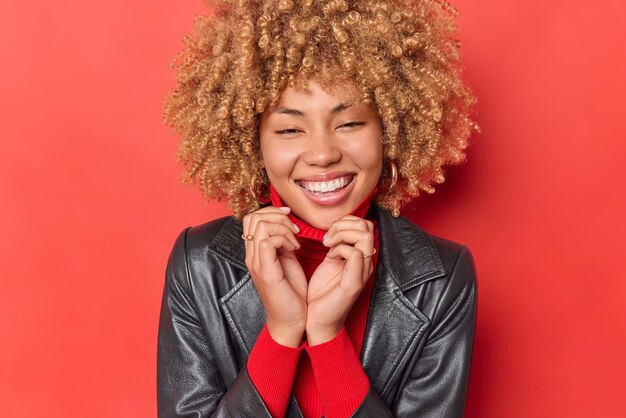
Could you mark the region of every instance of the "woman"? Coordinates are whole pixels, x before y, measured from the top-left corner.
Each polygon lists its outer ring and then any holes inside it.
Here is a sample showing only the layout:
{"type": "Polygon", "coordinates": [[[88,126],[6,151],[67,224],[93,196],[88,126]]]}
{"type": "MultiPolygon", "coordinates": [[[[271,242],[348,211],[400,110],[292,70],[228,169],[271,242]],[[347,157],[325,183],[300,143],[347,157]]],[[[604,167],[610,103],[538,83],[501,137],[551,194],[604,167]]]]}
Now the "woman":
{"type": "Polygon", "coordinates": [[[159,330],[158,365],[158,408],[160,417],[206,416],[225,417],[455,417],[463,415],[470,365],[476,310],[476,281],[471,252],[463,245],[429,235],[398,214],[402,205],[423,191],[434,192],[432,184],[443,182],[443,165],[462,162],[473,123],[468,112],[474,100],[458,73],[458,56],[450,7],[431,1],[383,2],[283,1],[239,2],[220,6],[215,17],[199,18],[195,37],[189,38],[178,68],[178,84],[166,105],[166,119],[183,137],[178,156],[188,169],[184,179],[198,182],[206,198],[227,200],[235,215],[183,230],[175,243],[168,263],[159,330]]]}

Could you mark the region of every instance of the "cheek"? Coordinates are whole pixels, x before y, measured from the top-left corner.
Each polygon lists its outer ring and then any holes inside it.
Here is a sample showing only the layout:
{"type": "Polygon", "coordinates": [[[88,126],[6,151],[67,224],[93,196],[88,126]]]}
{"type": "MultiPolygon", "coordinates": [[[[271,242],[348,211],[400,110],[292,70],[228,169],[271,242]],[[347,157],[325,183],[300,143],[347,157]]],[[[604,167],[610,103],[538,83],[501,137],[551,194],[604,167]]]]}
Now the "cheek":
{"type": "Polygon", "coordinates": [[[368,141],[358,141],[351,145],[349,152],[352,157],[352,159],[361,169],[371,171],[376,171],[380,172],[382,165],[382,143],[376,138],[374,139],[368,139],[368,141]]]}
{"type": "Polygon", "coordinates": [[[281,177],[288,177],[293,170],[298,158],[298,153],[294,150],[287,146],[281,145],[274,141],[269,140],[265,141],[261,140],[261,151],[264,165],[270,179],[274,181],[280,180],[281,177]]]}

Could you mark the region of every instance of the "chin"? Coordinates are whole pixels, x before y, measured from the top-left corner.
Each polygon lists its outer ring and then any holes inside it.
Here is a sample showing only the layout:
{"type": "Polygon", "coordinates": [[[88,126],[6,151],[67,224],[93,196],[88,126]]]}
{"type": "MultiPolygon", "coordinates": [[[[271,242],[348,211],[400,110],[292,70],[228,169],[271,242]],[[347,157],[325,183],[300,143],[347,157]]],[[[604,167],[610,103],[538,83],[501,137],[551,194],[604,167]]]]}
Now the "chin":
{"type": "Polygon", "coordinates": [[[330,228],[330,225],[335,221],[333,220],[326,221],[324,220],[319,220],[319,218],[316,222],[310,223],[309,224],[315,228],[326,231],[330,228]]]}
{"type": "Polygon", "coordinates": [[[349,211],[341,210],[341,208],[335,207],[333,208],[314,208],[307,211],[307,218],[300,218],[304,221],[315,228],[322,230],[328,230],[331,224],[342,217],[349,213],[349,211]]]}

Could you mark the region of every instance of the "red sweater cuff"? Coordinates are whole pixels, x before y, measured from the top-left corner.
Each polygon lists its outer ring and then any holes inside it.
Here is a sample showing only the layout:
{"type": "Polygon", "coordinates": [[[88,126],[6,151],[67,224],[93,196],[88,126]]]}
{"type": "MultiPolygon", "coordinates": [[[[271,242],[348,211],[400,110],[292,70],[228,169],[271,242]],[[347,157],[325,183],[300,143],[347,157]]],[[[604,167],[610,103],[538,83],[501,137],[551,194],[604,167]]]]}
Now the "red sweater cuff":
{"type": "Polygon", "coordinates": [[[251,351],[247,364],[247,370],[250,378],[273,418],[284,417],[289,403],[299,358],[303,346],[294,348],[281,345],[272,339],[272,338],[265,324],[251,351]]]}
{"type": "Polygon", "coordinates": [[[363,369],[359,359],[344,327],[343,327],[336,337],[324,343],[311,346],[305,341],[303,345],[310,358],[324,412],[326,418],[350,417],[362,402],[369,390],[369,380],[363,369]]]}

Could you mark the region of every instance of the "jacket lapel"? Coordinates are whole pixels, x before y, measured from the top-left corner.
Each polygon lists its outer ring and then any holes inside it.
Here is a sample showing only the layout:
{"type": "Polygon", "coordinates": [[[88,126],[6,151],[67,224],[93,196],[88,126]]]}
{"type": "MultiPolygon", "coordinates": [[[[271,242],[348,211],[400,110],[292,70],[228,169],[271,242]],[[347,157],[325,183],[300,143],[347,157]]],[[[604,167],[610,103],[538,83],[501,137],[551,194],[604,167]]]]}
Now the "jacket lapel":
{"type": "Polygon", "coordinates": [[[249,356],[251,350],[265,323],[265,313],[262,302],[257,292],[249,273],[248,272],[245,276],[230,292],[220,299],[223,311],[230,327],[233,332],[238,338],[241,349],[249,356]]]}
{"type": "MultiPolygon", "coordinates": [[[[239,245],[239,240],[242,233],[242,224],[232,217],[215,240],[215,245],[212,250],[229,260],[233,264],[245,271],[245,276],[224,296],[220,300],[221,306],[231,330],[237,337],[240,348],[248,357],[256,340],[262,329],[265,322],[265,312],[264,307],[245,264],[245,249],[243,245],[239,245]]],[[[291,394],[286,417],[304,418],[294,395],[291,394]]]]}
{"type": "Polygon", "coordinates": [[[372,205],[373,219],[378,219],[380,256],[376,272],[375,281],[360,359],[371,383],[384,401],[397,384],[413,354],[419,351],[429,324],[428,318],[416,308],[404,293],[412,287],[445,274],[438,252],[429,237],[405,218],[393,218],[388,212],[372,205]]]}
{"type": "Polygon", "coordinates": [[[265,312],[260,298],[245,264],[245,248],[241,241],[242,227],[241,221],[231,216],[209,246],[210,250],[240,269],[243,276],[227,294],[220,298],[221,309],[232,332],[237,338],[241,350],[248,356],[265,322],[265,312]]]}
{"type": "MultiPolygon", "coordinates": [[[[360,359],[371,383],[384,401],[399,381],[407,364],[422,344],[430,322],[405,295],[406,291],[426,281],[446,275],[436,247],[428,235],[405,218],[395,218],[372,202],[370,216],[378,221],[380,254],[360,359]]],[[[242,350],[248,356],[265,322],[264,308],[249,274],[245,269],[245,249],[239,242],[242,231],[241,223],[233,218],[223,227],[228,231],[222,231],[216,239],[214,250],[245,271],[245,275],[220,301],[228,323],[242,350]]],[[[292,395],[288,416],[302,416],[292,395]]]]}

